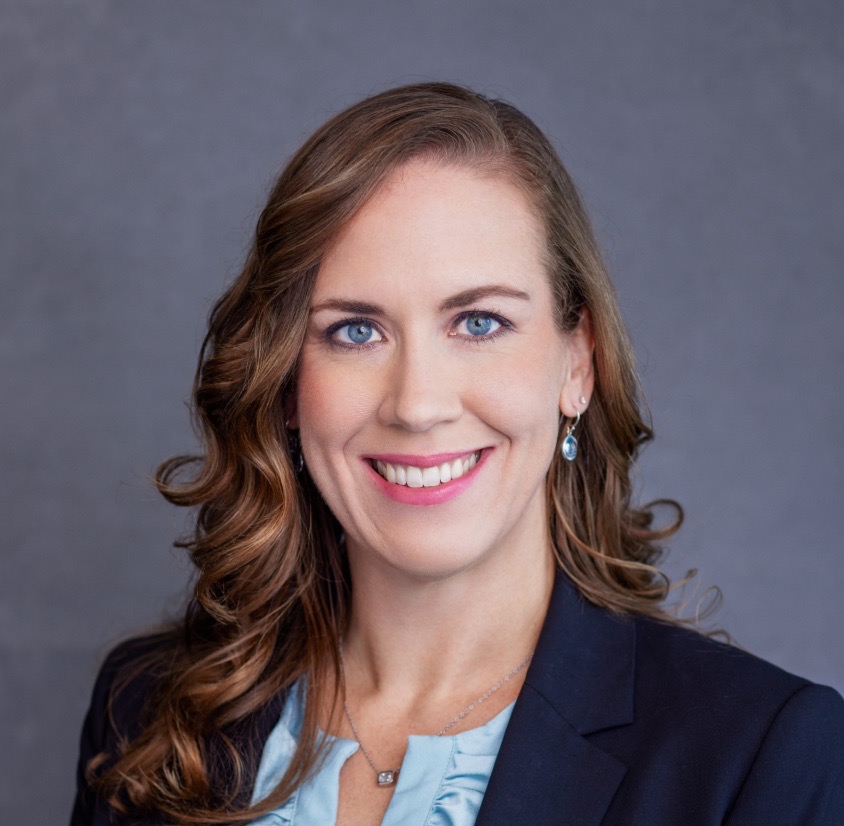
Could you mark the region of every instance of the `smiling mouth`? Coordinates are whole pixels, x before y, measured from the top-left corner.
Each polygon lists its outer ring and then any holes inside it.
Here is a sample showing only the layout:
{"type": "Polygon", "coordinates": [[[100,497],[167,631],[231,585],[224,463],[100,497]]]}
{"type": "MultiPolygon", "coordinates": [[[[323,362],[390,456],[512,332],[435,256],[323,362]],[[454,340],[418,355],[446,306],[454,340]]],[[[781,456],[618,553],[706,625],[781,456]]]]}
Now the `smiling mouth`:
{"type": "Polygon", "coordinates": [[[413,488],[436,487],[461,477],[475,467],[481,455],[481,450],[466,454],[452,461],[429,467],[421,468],[416,466],[390,463],[377,460],[369,460],[371,465],[381,477],[391,484],[413,488]]]}

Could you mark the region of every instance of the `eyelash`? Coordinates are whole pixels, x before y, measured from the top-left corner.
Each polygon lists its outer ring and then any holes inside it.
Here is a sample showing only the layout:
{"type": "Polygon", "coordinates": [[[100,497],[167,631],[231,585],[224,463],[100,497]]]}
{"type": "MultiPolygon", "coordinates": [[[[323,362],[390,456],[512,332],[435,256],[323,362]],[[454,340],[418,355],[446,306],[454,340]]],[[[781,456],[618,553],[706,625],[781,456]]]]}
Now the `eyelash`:
{"type": "Polygon", "coordinates": [[[490,343],[513,330],[513,325],[501,315],[495,311],[477,310],[469,310],[461,313],[457,316],[452,327],[456,327],[462,322],[469,318],[476,317],[481,317],[490,318],[497,322],[500,326],[495,330],[482,336],[462,335],[459,336],[463,341],[480,346],[490,343]]]}
{"type": "MultiPolygon", "coordinates": [[[[488,344],[513,330],[513,325],[497,312],[484,310],[468,310],[461,313],[453,320],[452,329],[468,318],[477,317],[485,317],[493,319],[500,325],[497,329],[485,335],[475,336],[452,333],[449,334],[465,342],[480,346],[488,344]]],[[[367,350],[378,345],[380,341],[362,343],[354,345],[339,341],[335,338],[335,334],[340,330],[351,325],[364,324],[373,328],[383,335],[378,325],[370,319],[363,317],[352,317],[336,322],[327,328],[324,334],[324,338],[329,345],[343,350],[358,351],[367,350]]]]}

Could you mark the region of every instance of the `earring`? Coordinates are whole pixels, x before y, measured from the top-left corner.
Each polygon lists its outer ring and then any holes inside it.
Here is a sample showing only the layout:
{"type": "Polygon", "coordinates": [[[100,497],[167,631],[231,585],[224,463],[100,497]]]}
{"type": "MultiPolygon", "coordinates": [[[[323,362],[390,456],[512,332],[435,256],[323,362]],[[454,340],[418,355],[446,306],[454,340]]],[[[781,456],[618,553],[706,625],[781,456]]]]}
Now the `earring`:
{"type": "Polygon", "coordinates": [[[564,458],[570,462],[574,461],[577,455],[577,450],[578,444],[574,432],[580,420],[580,412],[577,411],[575,422],[566,428],[566,435],[561,446],[561,452],[564,458]]]}
{"type": "Polygon", "coordinates": [[[284,422],[287,429],[288,445],[294,469],[297,473],[302,473],[305,466],[303,453],[302,452],[301,441],[298,430],[289,429],[288,422],[284,422]]]}
{"type": "Polygon", "coordinates": [[[586,405],[587,404],[587,400],[585,396],[583,395],[581,395],[579,400],[582,405],[586,405]]]}

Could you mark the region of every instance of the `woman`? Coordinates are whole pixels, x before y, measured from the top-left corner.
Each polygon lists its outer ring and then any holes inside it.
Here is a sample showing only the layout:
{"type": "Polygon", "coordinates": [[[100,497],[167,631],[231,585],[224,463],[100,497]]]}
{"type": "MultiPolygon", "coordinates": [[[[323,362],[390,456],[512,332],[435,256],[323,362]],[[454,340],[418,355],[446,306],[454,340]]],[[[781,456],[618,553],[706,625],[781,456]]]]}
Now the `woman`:
{"type": "Polygon", "coordinates": [[[651,511],[631,503],[631,464],[651,433],[640,413],[632,353],[583,206],[555,151],[533,123],[511,106],[447,84],[423,84],[386,91],[338,115],[308,140],[282,173],[263,212],[244,271],[214,308],[196,379],[195,410],[205,452],[199,461],[176,457],[161,468],[158,487],[173,504],[199,507],[195,538],[186,543],[199,572],[194,596],[182,625],[117,648],[101,671],[83,733],[75,824],[135,823],[386,824],[707,823],[844,823],[844,705],[838,695],[680,626],[662,607],[668,583],[655,566],[659,542],[676,528],[653,529],[651,511]]]}

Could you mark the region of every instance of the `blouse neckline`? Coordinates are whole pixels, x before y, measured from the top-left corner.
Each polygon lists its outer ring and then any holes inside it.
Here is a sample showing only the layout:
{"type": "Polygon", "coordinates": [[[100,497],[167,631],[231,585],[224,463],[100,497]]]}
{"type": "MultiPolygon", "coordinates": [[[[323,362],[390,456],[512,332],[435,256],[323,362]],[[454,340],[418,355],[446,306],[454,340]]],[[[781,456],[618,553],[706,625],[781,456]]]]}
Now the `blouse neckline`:
{"type": "MultiPolygon", "coordinates": [[[[480,807],[498,750],[514,706],[514,701],[484,724],[449,735],[409,735],[407,749],[391,800],[381,826],[398,826],[410,822],[432,826],[443,824],[472,824],[480,807]]],[[[277,809],[254,822],[253,826],[305,826],[336,821],[339,792],[339,775],[344,763],[360,748],[356,740],[323,733],[328,745],[325,759],[317,772],[298,788],[294,794],[277,809]]],[[[299,679],[291,688],[278,722],[265,744],[252,798],[253,803],[267,796],[277,785],[290,762],[300,733],[304,715],[304,681],[299,679]]]]}

